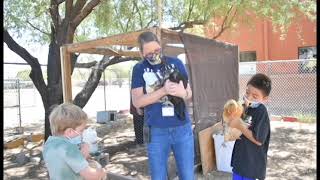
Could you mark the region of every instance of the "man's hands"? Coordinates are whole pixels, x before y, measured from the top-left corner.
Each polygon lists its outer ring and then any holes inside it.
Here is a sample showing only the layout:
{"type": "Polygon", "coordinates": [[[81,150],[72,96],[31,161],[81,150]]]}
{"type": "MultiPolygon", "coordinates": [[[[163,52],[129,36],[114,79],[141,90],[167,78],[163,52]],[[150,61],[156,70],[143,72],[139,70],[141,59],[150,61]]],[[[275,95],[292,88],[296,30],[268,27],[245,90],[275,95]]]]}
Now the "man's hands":
{"type": "Polygon", "coordinates": [[[185,89],[182,81],[181,81],[178,83],[171,82],[170,80],[166,80],[164,87],[167,94],[174,96],[180,97],[184,99],[188,94],[187,95],[187,90],[185,89]]]}

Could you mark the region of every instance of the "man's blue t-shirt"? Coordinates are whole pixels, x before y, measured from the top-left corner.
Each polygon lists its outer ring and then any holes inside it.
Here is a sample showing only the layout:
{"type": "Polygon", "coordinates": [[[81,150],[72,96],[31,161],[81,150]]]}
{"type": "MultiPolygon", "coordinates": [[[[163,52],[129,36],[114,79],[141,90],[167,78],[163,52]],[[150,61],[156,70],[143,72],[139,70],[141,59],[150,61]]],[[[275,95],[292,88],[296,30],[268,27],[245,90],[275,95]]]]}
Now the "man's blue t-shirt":
{"type": "MultiPolygon", "coordinates": [[[[131,88],[133,89],[137,88],[142,87],[145,94],[150,93],[161,87],[159,86],[160,82],[159,78],[163,80],[164,64],[152,65],[146,60],[143,60],[135,65],[133,69],[132,75],[132,79],[131,88]]],[[[144,115],[146,119],[149,126],[154,127],[162,128],[173,127],[183,125],[188,122],[190,122],[189,114],[185,108],[185,115],[186,115],[184,120],[179,119],[176,114],[172,117],[162,116],[162,104],[160,101],[153,104],[147,105],[144,109],[145,114],[144,115]]],[[[179,59],[172,57],[164,57],[165,62],[169,68],[177,68],[180,73],[188,80],[188,76],[186,70],[183,64],[179,59]]]]}

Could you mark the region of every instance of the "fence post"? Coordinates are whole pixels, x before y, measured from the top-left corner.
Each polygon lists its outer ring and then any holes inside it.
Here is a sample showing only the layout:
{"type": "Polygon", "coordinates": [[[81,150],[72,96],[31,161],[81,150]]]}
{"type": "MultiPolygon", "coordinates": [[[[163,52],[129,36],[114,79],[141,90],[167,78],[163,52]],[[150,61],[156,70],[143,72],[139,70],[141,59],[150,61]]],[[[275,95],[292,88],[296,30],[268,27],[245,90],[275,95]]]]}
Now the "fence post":
{"type": "Polygon", "coordinates": [[[272,70],[272,66],[271,62],[268,62],[268,69],[267,67],[268,71],[267,69],[267,74],[269,77],[271,72],[272,72],[271,68],[272,70]]]}
{"type": "Polygon", "coordinates": [[[18,109],[19,123],[19,127],[21,130],[22,125],[21,118],[21,108],[20,93],[20,82],[18,78],[16,81],[16,83],[18,91],[18,109]]]}
{"type": "Polygon", "coordinates": [[[103,72],[103,76],[104,84],[103,82],[104,86],[104,111],[106,111],[106,93],[105,80],[105,69],[103,72]]]}

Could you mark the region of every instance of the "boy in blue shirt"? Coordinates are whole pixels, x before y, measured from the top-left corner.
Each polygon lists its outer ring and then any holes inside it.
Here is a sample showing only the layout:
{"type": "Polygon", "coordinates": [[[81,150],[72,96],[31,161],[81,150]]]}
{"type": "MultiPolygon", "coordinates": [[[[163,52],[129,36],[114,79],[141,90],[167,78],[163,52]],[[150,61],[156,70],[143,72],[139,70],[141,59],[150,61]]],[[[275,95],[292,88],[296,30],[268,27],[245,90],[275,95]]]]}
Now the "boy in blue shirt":
{"type": "Polygon", "coordinates": [[[49,136],[43,147],[43,157],[47,168],[49,172],[50,179],[59,180],[66,179],[70,180],[83,179],[94,179],[98,180],[102,179],[106,177],[106,172],[104,168],[94,168],[90,167],[87,160],[85,160],[89,158],[89,148],[88,144],[82,144],[80,149],[79,147],[82,141],[82,134],[86,126],[88,119],[87,114],[79,107],[75,105],[67,103],[64,103],[54,108],[49,117],[51,131],[53,136],[49,136]]]}
{"type": "Polygon", "coordinates": [[[236,140],[233,151],[232,156],[231,165],[233,168],[233,180],[242,180],[265,179],[266,174],[267,156],[268,149],[269,145],[270,135],[270,122],[268,114],[267,109],[264,104],[268,99],[271,89],[271,82],[270,78],[263,74],[256,74],[249,80],[247,84],[246,93],[243,98],[245,103],[245,111],[246,119],[252,119],[246,123],[250,124],[248,128],[242,123],[240,119],[234,119],[229,122],[229,126],[239,129],[242,133],[239,139],[236,140]]]}
{"type": "Polygon", "coordinates": [[[163,56],[159,42],[156,36],[151,32],[142,32],[138,38],[138,42],[143,60],[134,66],[132,76],[132,97],[133,105],[137,108],[144,108],[144,115],[146,120],[146,124],[150,129],[150,135],[149,142],[145,142],[147,146],[149,165],[152,180],[160,180],[167,179],[167,163],[170,152],[173,151],[177,166],[179,179],[184,180],[194,179],[194,139],[189,114],[186,108],[182,109],[182,116],[178,116],[177,111],[178,107],[174,107],[168,96],[174,96],[186,100],[192,98],[192,92],[188,83],[185,89],[183,81],[175,83],[168,80],[164,81],[167,72],[178,71],[187,81],[188,77],[184,64],[178,58],[163,56]]]}

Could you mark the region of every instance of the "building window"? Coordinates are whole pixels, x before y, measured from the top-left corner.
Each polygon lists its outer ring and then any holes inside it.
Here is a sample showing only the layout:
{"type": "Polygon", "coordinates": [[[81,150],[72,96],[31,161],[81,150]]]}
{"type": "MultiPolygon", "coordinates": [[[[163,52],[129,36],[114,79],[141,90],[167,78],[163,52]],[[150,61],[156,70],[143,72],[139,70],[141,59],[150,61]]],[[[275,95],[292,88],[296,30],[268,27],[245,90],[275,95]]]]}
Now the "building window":
{"type": "Polygon", "coordinates": [[[317,53],[316,47],[315,46],[312,46],[308,47],[299,47],[298,50],[298,59],[316,59],[317,53]]]}
{"type": "Polygon", "coordinates": [[[256,61],[257,59],[256,55],[256,51],[242,51],[244,52],[240,52],[240,62],[249,62],[256,61]]]}

